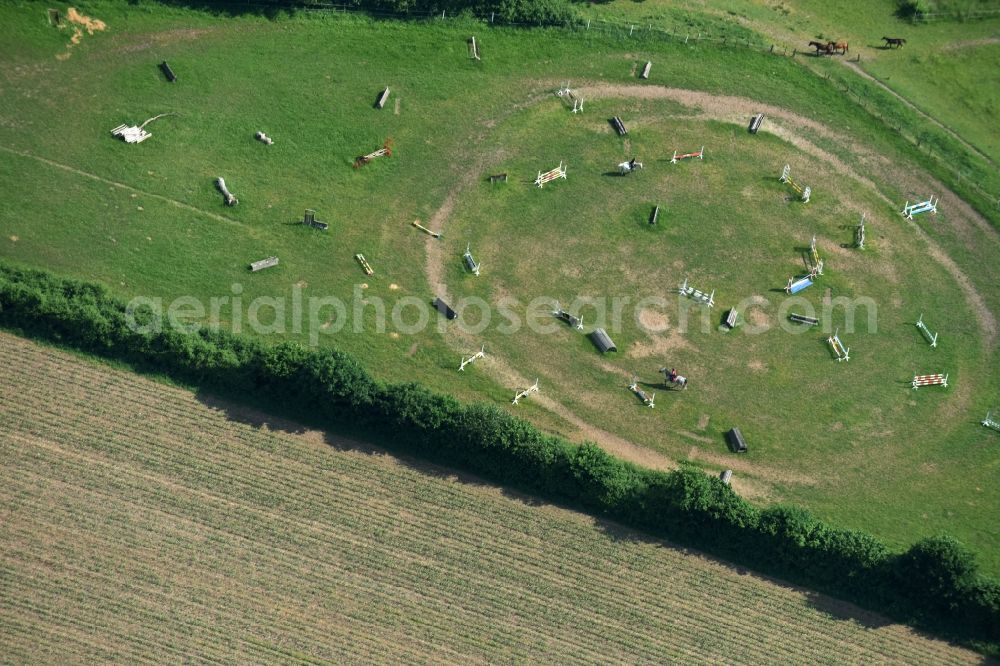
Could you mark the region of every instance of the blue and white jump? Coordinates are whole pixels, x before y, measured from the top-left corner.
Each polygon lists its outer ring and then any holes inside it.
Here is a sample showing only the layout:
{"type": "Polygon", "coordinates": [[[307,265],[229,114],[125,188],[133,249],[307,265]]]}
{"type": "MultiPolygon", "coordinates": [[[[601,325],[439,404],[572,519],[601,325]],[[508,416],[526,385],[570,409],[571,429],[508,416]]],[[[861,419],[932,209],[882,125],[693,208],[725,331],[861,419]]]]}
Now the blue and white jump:
{"type": "Polygon", "coordinates": [[[928,200],[910,205],[907,200],[901,213],[906,219],[912,220],[914,215],[926,212],[930,212],[936,214],[939,201],[939,196],[936,200],[933,194],[928,200]]]}

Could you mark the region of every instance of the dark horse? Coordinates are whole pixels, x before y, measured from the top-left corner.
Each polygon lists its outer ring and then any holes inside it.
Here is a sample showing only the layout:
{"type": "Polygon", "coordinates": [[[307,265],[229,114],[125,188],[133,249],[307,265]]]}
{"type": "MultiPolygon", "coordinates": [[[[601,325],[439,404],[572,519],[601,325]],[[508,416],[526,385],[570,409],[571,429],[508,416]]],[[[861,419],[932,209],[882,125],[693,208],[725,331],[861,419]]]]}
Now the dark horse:
{"type": "Polygon", "coordinates": [[[833,53],[833,47],[830,45],[833,43],[825,43],[814,41],[810,41],[808,45],[816,49],[816,55],[819,55],[821,51],[826,54],[830,54],[833,53]]]}
{"type": "Polygon", "coordinates": [[[883,36],[882,39],[886,42],[885,47],[902,47],[906,42],[906,40],[902,38],[892,38],[883,36]]]}

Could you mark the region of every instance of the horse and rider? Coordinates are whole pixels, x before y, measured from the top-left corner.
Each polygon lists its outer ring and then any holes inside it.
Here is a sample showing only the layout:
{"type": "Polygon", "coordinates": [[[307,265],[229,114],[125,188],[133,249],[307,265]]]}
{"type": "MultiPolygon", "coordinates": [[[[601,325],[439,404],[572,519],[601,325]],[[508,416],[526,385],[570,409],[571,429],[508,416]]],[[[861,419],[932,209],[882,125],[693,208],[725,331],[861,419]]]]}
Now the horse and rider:
{"type": "Polygon", "coordinates": [[[686,390],[688,381],[686,377],[680,375],[675,368],[661,368],[660,372],[664,374],[665,380],[665,386],[669,388],[671,384],[675,387],[686,390]]]}

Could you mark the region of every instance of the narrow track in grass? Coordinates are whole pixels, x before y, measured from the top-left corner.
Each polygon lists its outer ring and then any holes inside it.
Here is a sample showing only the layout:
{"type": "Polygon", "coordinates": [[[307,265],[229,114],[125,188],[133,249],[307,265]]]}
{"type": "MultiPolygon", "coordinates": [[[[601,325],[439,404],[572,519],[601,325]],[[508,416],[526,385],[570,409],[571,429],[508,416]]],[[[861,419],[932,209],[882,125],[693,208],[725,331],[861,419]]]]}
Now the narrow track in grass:
{"type": "Polygon", "coordinates": [[[977,663],[982,656],[924,636],[841,602],[770,580],[574,512],[541,503],[431,465],[395,458],[369,445],[340,439],[0,333],[0,352],[9,360],[0,371],[0,544],[0,632],[7,656],[18,661],[161,663],[162,659],[227,663],[234,661],[311,663],[469,661],[835,663],[895,662],[949,664],[977,663]]]}
{"type": "Polygon", "coordinates": [[[34,160],[43,164],[127,191],[143,195],[155,199],[218,221],[238,226],[255,236],[254,230],[238,220],[198,208],[190,204],[158,194],[137,188],[121,182],[108,179],[98,175],[25,151],[17,150],[0,144],[0,150],[10,154],[34,160]]]}

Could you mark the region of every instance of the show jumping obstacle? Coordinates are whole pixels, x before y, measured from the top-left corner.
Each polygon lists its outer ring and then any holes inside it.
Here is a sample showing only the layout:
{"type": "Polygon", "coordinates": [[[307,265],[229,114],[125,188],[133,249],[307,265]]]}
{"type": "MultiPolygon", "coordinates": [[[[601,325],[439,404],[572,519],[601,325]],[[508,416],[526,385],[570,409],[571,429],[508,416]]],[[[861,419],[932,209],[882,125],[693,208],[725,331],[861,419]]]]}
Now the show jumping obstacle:
{"type": "Polygon", "coordinates": [[[366,155],[360,156],[356,158],[353,167],[358,168],[379,157],[392,155],[391,149],[392,139],[388,138],[385,142],[382,148],[366,155]]]}
{"type": "Polygon", "coordinates": [[[818,325],[819,321],[818,318],[812,317],[807,316],[794,313],[789,313],[789,319],[794,322],[804,324],[811,326],[818,325]]]}
{"type": "Polygon", "coordinates": [[[828,342],[836,356],[838,361],[849,361],[849,348],[845,347],[839,338],[839,327],[832,336],[828,337],[828,342]]]}
{"type": "Polygon", "coordinates": [[[864,249],[865,237],[865,214],[862,213],[860,222],[855,229],[855,246],[859,249],[864,249]]]}
{"type": "Polygon", "coordinates": [[[540,189],[546,183],[553,181],[559,178],[567,179],[566,173],[566,169],[561,161],[558,167],[545,173],[539,172],[538,176],[534,182],[540,189]]]}
{"type": "Polygon", "coordinates": [[[275,266],[280,262],[276,256],[272,256],[267,258],[250,263],[250,269],[252,272],[256,272],[266,268],[275,266]]]}
{"type": "Polygon", "coordinates": [[[218,177],[215,182],[217,187],[224,196],[225,204],[228,206],[234,206],[238,204],[238,199],[229,191],[223,178],[222,177],[218,177]]]}
{"type": "Polygon", "coordinates": [[[926,212],[930,212],[936,214],[937,210],[937,206],[939,202],[939,198],[937,199],[932,195],[928,200],[910,205],[907,200],[901,213],[906,219],[912,220],[914,215],[926,212]]]}
{"type": "Polygon", "coordinates": [[[1000,431],[1000,422],[996,421],[991,418],[991,414],[988,410],[988,412],[985,419],[980,423],[985,427],[1000,431]]]}
{"type": "Polygon", "coordinates": [[[787,163],[783,168],[780,178],[781,182],[786,183],[796,192],[801,195],[801,201],[804,203],[808,203],[811,195],[811,187],[803,187],[794,182],[790,175],[790,167],[787,163]]]}
{"type": "Polygon", "coordinates": [[[355,255],[355,259],[359,262],[366,274],[370,276],[375,273],[366,259],[361,253],[355,255]]]}
{"type": "MultiPolygon", "coordinates": [[[[816,236],[814,235],[811,240],[810,249],[810,262],[813,267],[819,266],[822,261],[818,253],[816,242],[816,236]]],[[[821,269],[818,274],[822,274],[821,269]]]]}
{"type": "Polygon", "coordinates": [[[583,112],[583,100],[576,95],[569,87],[569,82],[567,82],[555,92],[556,96],[573,100],[572,113],[583,112]]]}
{"type": "Polygon", "coordinates": [[[703,159],[704,149],[703,145],[700,150],[696,152],[689,153],[683,154],[678,154],[676,150],[674,152],[670,163],[676,164],[678,161],[689,158],[694,158],[703,159]]]}
{"type": "Polygon", "coordinates": [[[809,287],[814,283],[811,275],[794,280],[790,277],[785,288],[786,294],[793,295],[809,287]]]}
{"type": "Polygon", "coordinates": [[[936,348],[937,344],[938,333],[932,334],[922,320],[922,312],[915,324],[922,333],[930,344],[931,348],[936,348]]]}
{"type": "Polygon", "coordinates": [[[376,100],[375,107],[378,109],[382,109],[384,106],[390,94],[390,90],[387,86],[378,96],[376,100]]]}
{"type": "Polygon", "coordinates": [[[730,330],[734,329],[737,325],[738,316],[738,312],[736,308],[732,308],[728,313],[725,322],[725,326],[730,330]]]}
{"type": "Polygon", "coordinates": [[[517,392],[511,404],[517,405],[521,399],[529,396],[534,393],[539,393],[539,388],[538,379],[536,379],[535,383],[531,386],[521,391],[517,392]]]}
{"type": "Polygon", "coordinates": [[[655,408],[655,393],[649,395],[638,386],[637,379],[633,378],[632,382],[629,386],[629,389],[635,393],[643,402],[647,406],[651,408],[655,408]]]}
{"type": "Polygon", "coordinates": [[[748,132],[751,134],[757,134],[762,123],[764,119],[764,113],[759,113],[753,116],[748,127],[748,132]]]}
{"type": "Polygon", "coordinates": [[[151,122],[160,118],[175,114],[169,113],[163,113],[148,119],[138,126],[129,126],[125,124],[120,125],[110,131],[114,137],[123,139],[127,143],[139,143],[149,138],[152,134],[144,130],[144,127],[151,122]]]}
{"type": "Polygon", "coordinates": [[[480,276],[480,264],[475,261],[471,253],[471,245],[467,243],[467,248],[463,256],[463,259],[468,269],[476,276],[480,276]]]}
{"type": "Polygon", "coordinates": [[[435,238],[441,238],[441,232],[435,232],[427,228],[422,225],[415,219],[412,223],[413,226],[435,238]]]}
{"type": "Polygon", "coordinates": [[[176,82],[177,78],[175,74],[169,65],[166,61],[162,61],[159,66],[159,67],[169,82],[173,83],[176,82]]]}
{"type": "Polygon", "coordinates": [[[475,37],[471,36],[468,41],[469,52],[470,58],[479,61],[480,57],[475,37]]]}
{"type": "Polygon", "coordinates": [[[609,121],[620,136],[624,136],[628,134],[628,132],[624,125],[622,121],[619,116],[614,116],[609,121]]]}
{"type": "Polygon", "coordinates": [[[558,319],[566,323],[573,328],[579,330],[583,329],[582,317],[578,317],[570,314],[562,309],[558,301],[557,300],[555,309],[552,311],[552,315],[558,319]]]}
{"type": "Polygon", "coordinates": [[[939,385],[945,387],[947,387],[948,374],[939,374],[915,375],[912,381],[912,387],[914,390],[922,386],[928,386],[939,385]]]}
{"type": "Polygon", "coordinates": [[[652,226],[656,225],[658,220],[658,216],[660,208],[659,206],[655,206],[649,221],[649,224],[652,226]]]}
{"type": "Polygon", "coordinates": [[[483,345],[480,351],[474,354],[467,359],[463,357],[458,371],[463,371],[467,364],[468,365],[475,362],[477,360],[485,357],[485,346],[483,345]]]}
{"type": "Polygon", "coordinates": [[[262,131],[255,132],[255,138],[263,143],[267,145],[273,145],[273,140],[269,137],[262,131]]]}
{"type": "Polygon", "coordinates": [[[304,225],[321,230],[327,230],[329,226],[327,223],[315,219],[315,211],[311,209],[305,209],[303,220],[304,225]]]}
{"type": "Polygon", "coordinates": [[[651,61],[647,61],[640,76],[640,78],[644,79],[648,79],[650,74],[651,66],[652,65],[651,61]]]}
{"type": "Polygon", "coordinates": [[[709,308],[714,307],[714,290],[709,294],[688,286],[688,282],[685,277],[684,283],[678,288],[678,294],[689,297],[698,302],[709,307],[709,308]]]}

